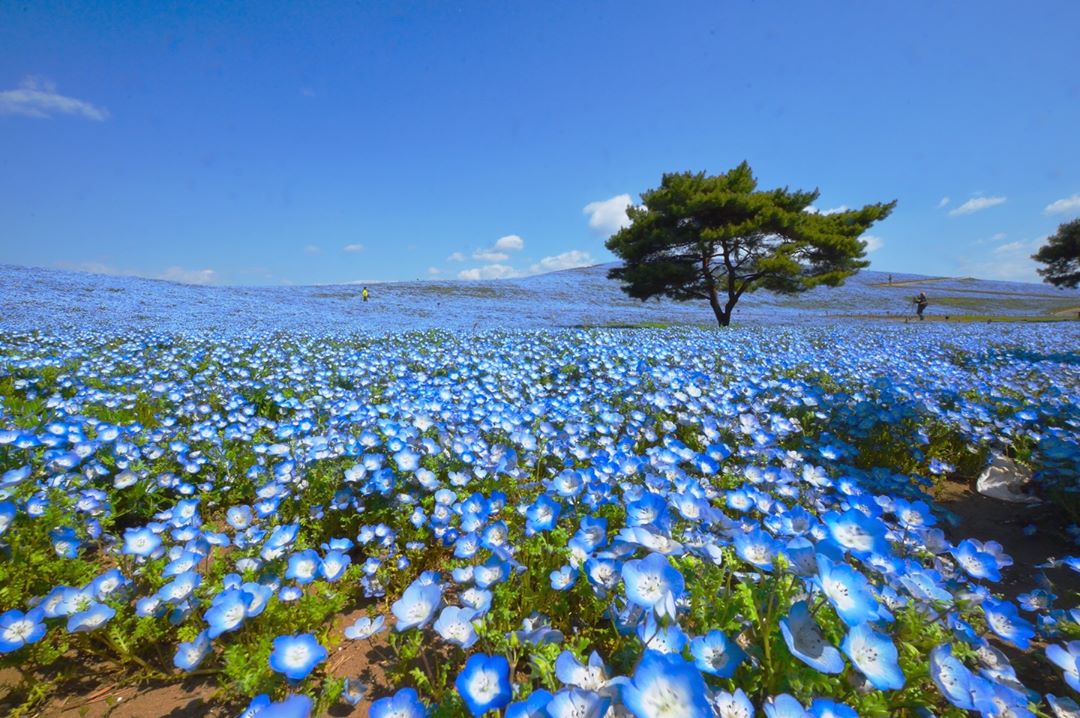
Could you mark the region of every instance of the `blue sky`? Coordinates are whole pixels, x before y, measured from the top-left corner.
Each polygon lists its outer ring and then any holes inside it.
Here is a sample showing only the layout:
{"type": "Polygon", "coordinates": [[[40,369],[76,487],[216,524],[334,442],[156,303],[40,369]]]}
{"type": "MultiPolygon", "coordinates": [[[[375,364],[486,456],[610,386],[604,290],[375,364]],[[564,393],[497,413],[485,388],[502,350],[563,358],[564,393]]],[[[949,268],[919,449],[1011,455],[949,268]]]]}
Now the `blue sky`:
{"type": "Polygon", "coordinates": [[[193,7],[161,3],[45,3],[0,5],[0,262],[228,284],[271,284],[511,276],[612,260],[602,242],[622,218],[622,206],[674,170],[724,171],[746,158],[764,187],[820,188],[819,210],[897,199],[895,214],[870,230],[872,268],[898,272],[1038,280],[1028,256],[1062,222],[1080,216],[1080,51],[1075,41],[1080,5],[1075,2],[887,2],[781,3],[770,2],[206,3],[193,7]]]}

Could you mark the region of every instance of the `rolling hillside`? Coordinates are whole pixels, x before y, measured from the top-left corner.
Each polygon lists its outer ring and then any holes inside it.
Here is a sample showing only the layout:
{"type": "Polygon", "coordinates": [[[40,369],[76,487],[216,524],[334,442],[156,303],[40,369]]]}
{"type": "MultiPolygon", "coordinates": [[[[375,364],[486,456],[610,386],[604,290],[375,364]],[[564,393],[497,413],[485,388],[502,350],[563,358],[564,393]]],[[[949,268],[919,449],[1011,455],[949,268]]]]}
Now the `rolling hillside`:
{"type": "MultiPolygon", "coordinates": [[[[206,330],[222,332],[296,330],[315,332],[424,330],[433,328],[464,329],[500,327],[527,329],[584,326],[636,326],[654,324],[714,325],[708,304],[651,300],[645,303],[626,297],[615,282],[606,279],[607,264],[511,280],[471,281],[418,281],[371,285],[372,301],[363,304],[358,285],[337,285],[290,287],[226,287],[186,285],[156,280],[0,265],[0,329],[105,329],[142,328],[166,331],[206,330]]],[[[1080,291],[1057,290],[1048,285],[894,274],[892,286],[883,272],[863,271],[838,288],[820,288],[794,297],[762,293],[745,296],[736,310],[736,323],[798,322],[839,319],[898,319],[911,313],[911,297],[924,290],[930,299],[929,317],[954,321],[960,317],[1062,318],[1080,311],[1080,291]]]]}

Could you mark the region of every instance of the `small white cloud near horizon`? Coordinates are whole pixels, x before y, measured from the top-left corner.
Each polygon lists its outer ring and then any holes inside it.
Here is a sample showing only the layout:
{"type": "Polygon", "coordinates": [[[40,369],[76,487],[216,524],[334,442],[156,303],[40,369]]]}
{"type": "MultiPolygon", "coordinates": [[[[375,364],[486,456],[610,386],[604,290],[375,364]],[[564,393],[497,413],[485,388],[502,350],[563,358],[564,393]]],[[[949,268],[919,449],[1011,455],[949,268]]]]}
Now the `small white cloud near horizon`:
{"type": "Polygon", "coordinates": [[[525,277],[533,275],[593,265],[597,263],[588,251],[578,250],[571,250],[558,254],[545,257],[529,266],[527,270],[519,270],[511,266],[497,262],[480,267],[472,268],[460,271],[457,275],[458,279],[471,280],[506,279],[525,277]]]}
{"type": "Polygon", "coordinates": [[[960,260],[959,267],[965,276],[1011,281],[1040,282],[1040,278],[1036,271],[1038,264],[1030,258],[1046,240],[1045,236],[1030,240],[1022,240],[1009,242],[993,248],[990,252],[973,261],[969,259],[960,260]]]}
{"type": "Polygon", "coordinates": [[[313,244],[309,244],[304,247],[304,253],[311,255],[320,254],[322,250],[318,245],[313,244]]]}
{"type": "Polygon", "coordinates": [[[494,245],[494,250],[507,251],[519,251],[523,249],[524,245],[524,241],[520,236],[511,234],[499,238],[494,245]]]}
{"type": "Polygon", "coordinates": [[[582,210],[583,214],[589,215],[588,223],[590,228],[599,234],[606,237],[630,225],[630,220],[625,211],[633,203],[629,194],[620,194],[606,200],[590,202],[582,210]]]}
{"type": "Polygon", "coordinates": [[[217,279],[217,272],[212,269],[189,269],[176,265],[169,266],[163,271],[157,273],[126,269],[122,269],[100,261],[86,261],[82,262],[60,262],[53,265],[59,269],[114,276],[163,280],[189,284],[202,285],[213,284],[217,279]]]}
{"type": "Polygon", "coordinates": [[[497,263],[504,262],[509,259],[509,255],[504,252],[497,251],[490,249],[481,249],[473,251],[472,258],[478,261],[493,263],[497,263]]]}
{"type": "Polygon", "coordinates": [[[949,216],[959,216],[973,213],[995,206],[1005,203],[1007,199],[1005,196],[997,196],[993,197],[973,197],[961,205],[947,212],[949,216]]]}
{"type": "Polygon", "coordinates": [[[944,196],[937,205],[938,209],[941,209],[948,205],[950,201],[950,196],[944,196]]]}
{"type": "Polygon", "coordinates": [[[1059,199],[1051,203],[1044,209],[1044,213],[1048,215],[1053,214],[1080,213],[1080,192],[1067,198],[1059,199]]]}
{"type": "Polygon", "coordinates": [[[517,270],[510,266],[496,263],[481,267],[468,269],[460,271],[457,275],[459,279],[470,280],[505,279],[522,276],[517,270]]]}
{"type": "Polygon", "coordinates": [[[361,243],[352,243],[344,246],[342,251],[349,253],[357,253],[361,252],[365,249],[365,245],[361,243]]]}
{"type": "Polygon", "coordinates": [[[427,269],[428,276],[434,276],[442,274],[443,270],[437,267],[432,266],[427,269]]]}
{"type": "Polygon", "coordinates": [[[447,257],[447,261],[456,262],[460,262],[465,261],[466,257],[462,252],[454,252],[447,257]]]}
{"type": "Polygon", "coordinates": [[[813,206],[806,207],[804,211],[813,214],[830,215],[848,211],[850,208],[845,205],[839,205],[841,206],[824,210],[820,210],[813,206]]]}
{"type": "Polygon", "coordinates": [[[216,279],[216,272],[211,269],[188,269],[178,266],[170,266],[161,274],[155,278],[176,282],[190,284],[203,285],[212,284],[216,279]]]}
{"type": "Polygon", "coordinates": [[[22,81],[17,89],[4,91],[0,91],[0,115],[14,115],[42,119],[47,119],[58,114],[74,115],[98,122],[106,120],[110,115],[107,109],[96,106],[88,102],[58,94],[55,83],[49,80],[29,75],[22,81]]]}
{"type": "Polygon", "coordinates": [[[592,265],[596,263],[589,252],[580,250],[572,250],[556,255],[545,257],[530,267],[529,274],[535,274],[557,271],[592,265]]]}
{"type": "Polygon", "coordinates": [[[875,235],[864,235],[860,238],[867,244],[865,248],[867,252],[874,252],[879,250],[883,247],[885,243],[884,239],[875,235]]]}

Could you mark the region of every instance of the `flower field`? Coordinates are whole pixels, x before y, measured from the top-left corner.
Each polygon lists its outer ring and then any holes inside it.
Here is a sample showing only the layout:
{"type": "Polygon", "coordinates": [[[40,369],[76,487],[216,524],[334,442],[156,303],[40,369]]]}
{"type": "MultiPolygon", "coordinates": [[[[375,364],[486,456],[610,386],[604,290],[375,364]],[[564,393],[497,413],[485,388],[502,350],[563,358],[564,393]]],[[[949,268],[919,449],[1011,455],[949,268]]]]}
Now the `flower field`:
{"type": "Polygon", "coordinates": [[[1080,612],[1076,595],[1080,506],[1080,334],[1074,325],[822,325],[753,327],[720,332],[689,329],[390,333],[331,338],[297,332],[231,336],[147,331],[0,332],[0,656],[10,676],[3,705],[10,715],[59,715],[56,699],[89,669],[112,684],[212,685],[209,714],[269,718],[316,715],[576,717],[1038,715],[1080,715],[1080,612]],[[1007,545],[967,535],[964,523],[934,500],[941,485],[970,480],[1001,453],[1033,470],[1035,490],[1062,519],[1027,587],[1007,584],[1017,568],[1007,545]],[[349,655],[367,655],[363,671],[348,675],[349,655]]]}

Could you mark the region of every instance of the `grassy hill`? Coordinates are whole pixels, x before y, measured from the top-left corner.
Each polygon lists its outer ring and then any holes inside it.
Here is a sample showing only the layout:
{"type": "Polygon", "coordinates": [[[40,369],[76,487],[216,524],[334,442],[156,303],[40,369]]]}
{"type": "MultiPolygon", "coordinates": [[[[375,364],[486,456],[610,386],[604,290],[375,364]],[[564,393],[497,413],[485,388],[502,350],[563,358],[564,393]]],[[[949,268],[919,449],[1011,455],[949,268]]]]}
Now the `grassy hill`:
{"type": "MultiPolygon", "coordinates": [[[[607,264],[510,280],[468,281],[416,281],[370,285],[372,301],[362,303],[359,286],[245,287],[194,286],[149,279],[0,265],[0,327],[12,329],[101,329],[146,328],[167,331],[259,331],[300,330],[315,332],[424,330],[433,328],[464,329],[500,327],[529,329],[584,326],[715,325],[706,302],[680,303],[665,300],[635,301],[621,292],[617,283],[606,279],[607,264]]],[[[953,321],[979,319],[1053,320],[1075,317],[1080,307],[1080,290],[1065,291],[1038,284],[895,274],[891,285],[885,272],[863,271],[838,288],[821,288],[790,297],[763,292],[745,296],[736,309],[735,323],[787,323],[842,319],[901,319],[911,314],[911,297],[923,290],[930,299],[928,318],[953,321]]]]}

